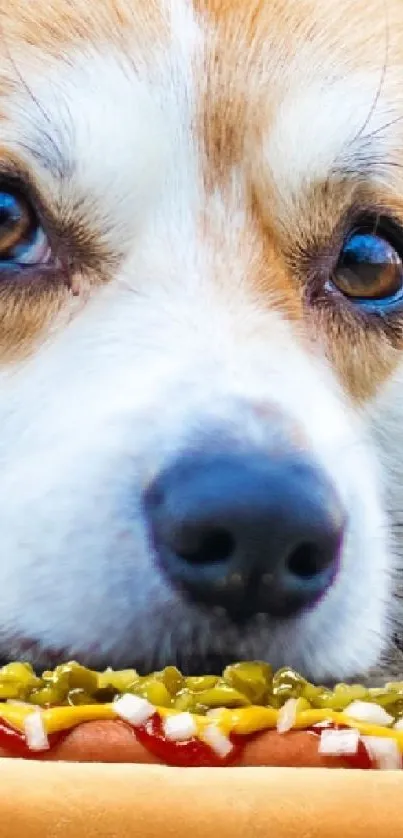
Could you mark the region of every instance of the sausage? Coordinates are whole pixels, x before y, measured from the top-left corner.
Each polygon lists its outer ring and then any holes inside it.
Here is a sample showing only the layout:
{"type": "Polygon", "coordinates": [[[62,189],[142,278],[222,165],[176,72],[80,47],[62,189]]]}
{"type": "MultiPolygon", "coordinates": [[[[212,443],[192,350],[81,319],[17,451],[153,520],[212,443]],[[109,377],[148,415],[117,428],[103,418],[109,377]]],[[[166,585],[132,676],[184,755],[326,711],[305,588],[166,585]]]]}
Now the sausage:
{"type": "MultiPolygon", "coordinates": [[[[102,720],[83,723],[67,732],[66,736],[48,751],[35,756],[37,760],[75,762],[162,764],[154,755],[137,740],[134,729],[120,720],[102,720]]],[[[257,733],[252,739],[246,738],[239,757],[232,765],[237,766],[306,767],[336,767],[341,768],[349,766],[342,758],[326,757],[319,753],[317,736],[305,731],[291,731],[286,734],[280,734],[273,729],[257,733]]],[[[13,755],[5,749],[0,748],[0,757],[10,757],[13,755]]]]}

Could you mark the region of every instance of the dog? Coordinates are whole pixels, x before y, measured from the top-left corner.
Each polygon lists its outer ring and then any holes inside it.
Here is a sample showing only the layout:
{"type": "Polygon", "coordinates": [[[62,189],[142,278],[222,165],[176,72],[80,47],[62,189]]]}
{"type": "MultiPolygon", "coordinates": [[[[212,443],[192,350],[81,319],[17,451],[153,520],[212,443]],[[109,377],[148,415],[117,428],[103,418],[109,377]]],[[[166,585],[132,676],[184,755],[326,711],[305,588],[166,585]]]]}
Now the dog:
{"type": "Polygon", "coordinates": [[[185,672],[214,671],[229,661],[252,658],[292,667],[321,682],[402,674],[400,586],[403,490],[403,11],[401,0],[182,0],[4,0],[0,5],[1,56],[0,63],[0,659],[24,659],[44,667],[73,657],[92,667],[136,665],[141,672],[176,662],[185,672]]]}

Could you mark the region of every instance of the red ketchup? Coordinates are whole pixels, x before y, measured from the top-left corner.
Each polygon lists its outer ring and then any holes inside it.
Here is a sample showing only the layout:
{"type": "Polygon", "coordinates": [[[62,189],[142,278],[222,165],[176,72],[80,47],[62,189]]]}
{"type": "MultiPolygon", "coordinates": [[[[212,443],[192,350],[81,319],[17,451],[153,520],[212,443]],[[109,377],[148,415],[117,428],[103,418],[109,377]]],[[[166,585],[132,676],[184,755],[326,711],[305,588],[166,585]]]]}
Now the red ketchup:
{"type": "MultiPolygon", "coordinates": [[[[166,764],[179,767],[217,767],[229,765],[238,760],[245,745],[252,736],[231,736],[230,739],[233,745],[233,750],[227,758],[221,758],[205,743],[196,737],[183,742],[168,740],[164,734],[163,723],[157,712],[143,725],[135,730],[135,734],[139,742],[157,758],[166,764]]],[[[363,742],[359,740],[357,751],[354,755],[343,755],[342,760],[352,769],[367,770],[377,768],[363,742]]],[[[319,737],[324,725],[311,727],[307,732],[319,737]]],[[[347,729],[346,726],[340,726],[330,723],[325,726],[337,730],[347,729]]]]}
{"type": "Polygon", "coordinates": [[[248,737],[230,736],[233,747],[231,752],[226,758],[220,758],[209,745],[205,743],[197,737],[184,741],[172,741],[166,738],[161,717],[156,712],[145,724],[135,729],[135,734],[139,742],[151,753],[165,764],[178,767],[222,767],[230,764],[238,759],[242,750],[243,742],[248,737]]]}
{"type": "MultiPolygon", "coordinates": [[[[370,756],[366,747],[362,739],[359,739],[356,754],[344,754],[338,758],[342,759],[350,768],[362,770],[375,769],[377,766],[370,756]]],[[[327,723],[311,727],[308,732],[309,732],[319,737],[324,727],[336,730],[341,730],[350,729],[345,725],[337,725],[333,723],[327,723]]]]}
{"type": "MultiPolygon", "coordinates": [[[[233,745],[233,749],[227,758],[221,758],[215,754],[211,747],[196,737],[182,742],[178,741],[172,741],[166,738],[161,717],[156,713],[143,725],[135,729],[135,734],[139,742],[157,758],[167,765],[179,767],[217,767],[229,765],[238,760],[247,741],[251,739],[253,735],[236,736],[232,735],[230,739],[233,745]]],[[[363,743],[360,739],[356,754],[342,756],[343,761],[351,768],[365,770],[377,768],[363,743]]],[[[319,737],[324,725],[314,726],[306,731],[319,737]]],[[[337,730],[347,729],[346,726],[338,726],[330,723],[325,726],[337,730]]]]}
{"type": "Polygon", "coordinates": [[[66,731],[55,733],[48,735],[49,749],[44,749],[40,751],[30,749],[27,744],[25,734],[8,725],[4,720],[0,720],[0,747],[10,752],[13,757],[17,757],[27,759],[39,758],[48,752],[48,750],[58,744],[66,735],[66,731]]]}

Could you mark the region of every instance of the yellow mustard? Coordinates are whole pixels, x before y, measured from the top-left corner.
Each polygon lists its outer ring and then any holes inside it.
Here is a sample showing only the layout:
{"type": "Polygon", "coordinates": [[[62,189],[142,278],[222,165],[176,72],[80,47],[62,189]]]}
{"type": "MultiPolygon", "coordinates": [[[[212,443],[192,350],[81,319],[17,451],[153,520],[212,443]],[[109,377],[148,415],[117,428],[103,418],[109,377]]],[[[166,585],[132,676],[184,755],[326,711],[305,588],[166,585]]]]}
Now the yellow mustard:
{"type": "MultiPolygon", "coordinates": [[[[225,734],[249,735],[257,732],[276,728],[279,714],[277,709],[253,706],[231,709],[224,708],[214,713],[214,719],[208,716],[193,714],[197,730],[200,736],[205,728],[214,721],[225,734]]],[[[70,729],[82,723],[97,720],[113,720],[119,718],[112,703],[100,705],[85,705],[53,707],[40,711],[45,729],[48,734],[70,729]]],[[[403,754],[403,731],[352,720],[345,713],[328,710],[313,709],[298,713],[292,728],[302,730],[324,722],[329,722],[357,729],[361,735],[391,738],[397,742],[399,749],[403,754]]],[[[10,702],[0,706],[0,718],[18,730],[24,733],[24,721],[27,716],[36,710],[32,707],[10,702]]],[[[173,709],[156,707],[156,711],[163,717],[181,712],[173,709]]]]}

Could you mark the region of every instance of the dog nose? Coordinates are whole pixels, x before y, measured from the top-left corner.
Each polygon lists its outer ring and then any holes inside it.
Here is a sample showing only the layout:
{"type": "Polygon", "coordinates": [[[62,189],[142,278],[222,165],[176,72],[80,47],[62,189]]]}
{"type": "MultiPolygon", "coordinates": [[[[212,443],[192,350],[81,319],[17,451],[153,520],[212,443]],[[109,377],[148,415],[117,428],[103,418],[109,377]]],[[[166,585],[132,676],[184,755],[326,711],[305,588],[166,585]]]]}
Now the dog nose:
{"type": "Polygon", "coordinates": [[[158,560],[170,579],[195,600],[208,605],[224,607],[234,620],[241,621],[261,612],[277,617],[288,617],[313,604],[326,592],[336,574],[345,522],[343,509],[334,489],[320,468],[303,455],[289,453],[284,456],[277,452],[272,458],[255,454],[223,455],[191,454],[183,456],[157,477],[145,494],[145,507],[158,560]]]}

